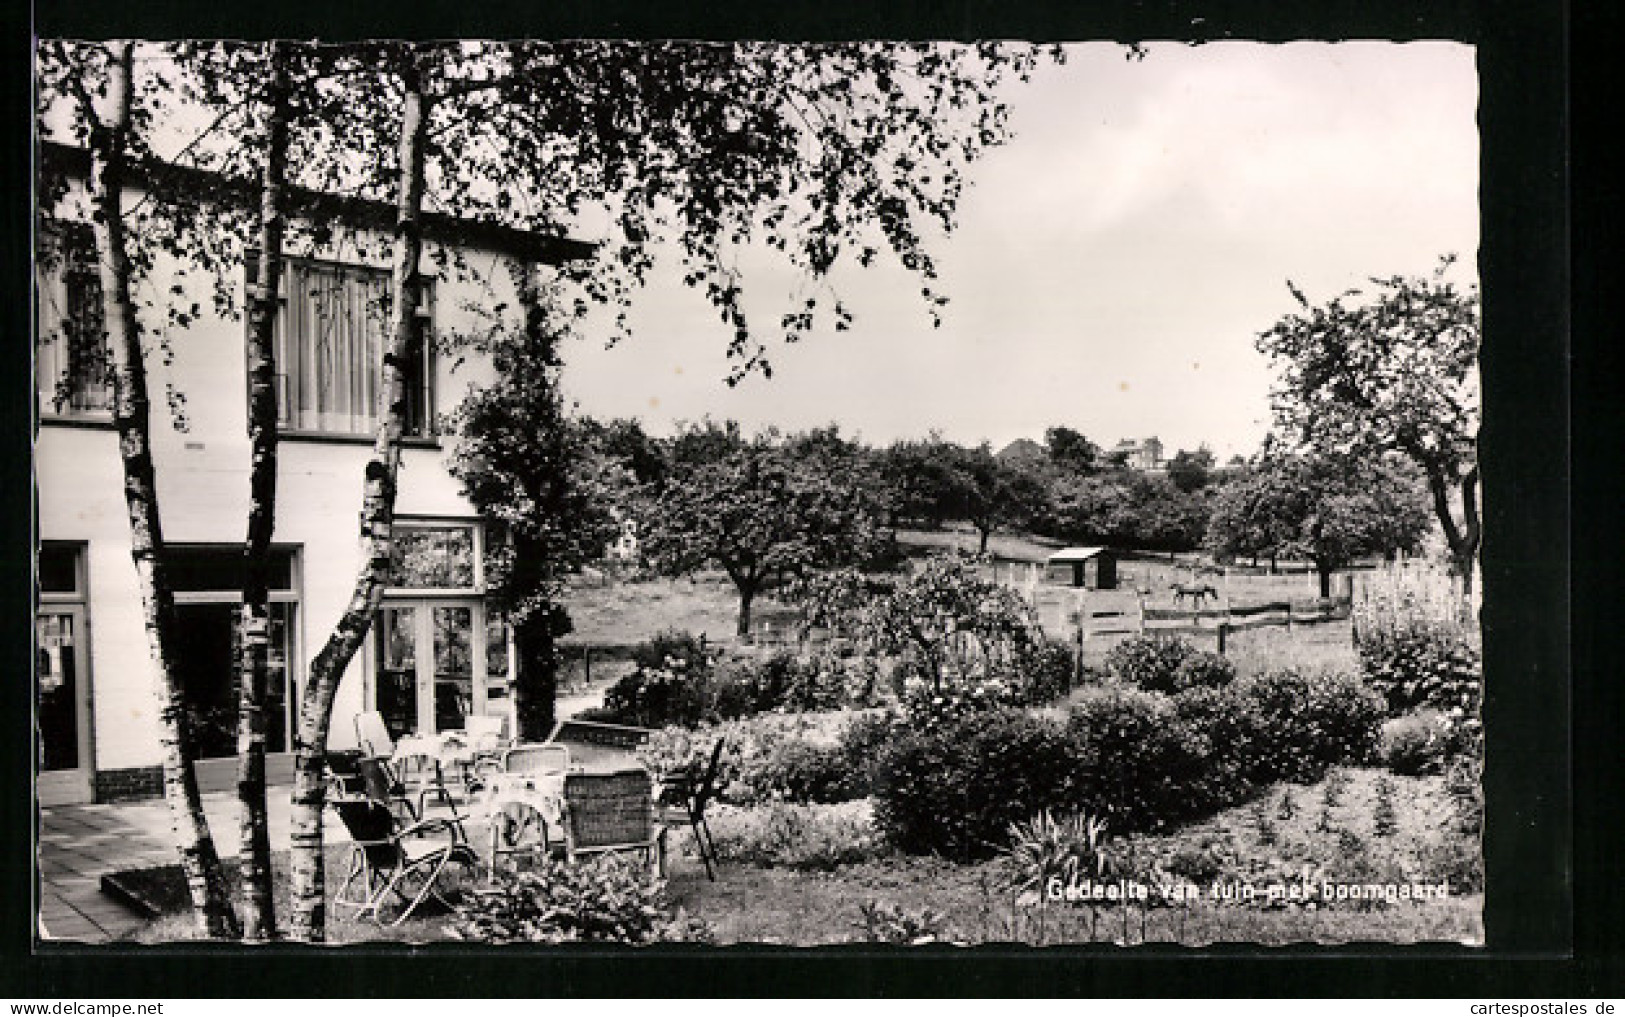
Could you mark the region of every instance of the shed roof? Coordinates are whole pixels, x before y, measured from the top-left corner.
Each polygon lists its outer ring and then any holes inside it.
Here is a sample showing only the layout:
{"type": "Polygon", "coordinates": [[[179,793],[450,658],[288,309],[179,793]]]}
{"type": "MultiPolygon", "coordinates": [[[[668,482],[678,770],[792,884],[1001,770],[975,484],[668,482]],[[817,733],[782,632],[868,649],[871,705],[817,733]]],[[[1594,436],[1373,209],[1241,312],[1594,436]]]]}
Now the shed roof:
{"type": "Polygon", "coordinates": [[[1078,547],[1074,548],[1065,548],[1050,555],[1047,560],[1051,562],[1063,562],[1084,561],[1095,557],[1110,549],[1103,547],[1078,547]]]}

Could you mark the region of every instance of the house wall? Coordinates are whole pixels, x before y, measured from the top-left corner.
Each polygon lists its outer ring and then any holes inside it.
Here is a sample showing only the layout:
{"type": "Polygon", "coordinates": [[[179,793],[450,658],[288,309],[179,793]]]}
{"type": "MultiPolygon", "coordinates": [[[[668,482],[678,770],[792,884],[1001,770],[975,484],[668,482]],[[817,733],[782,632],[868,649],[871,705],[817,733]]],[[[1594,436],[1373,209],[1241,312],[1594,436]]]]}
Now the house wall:
{"type": "MultiPolygon", "coordinates": [[[[133,567],[116,434],[108,424],[69,423],[41,416],[35,457],[40,539],[83,543],[86,555],[94,768],[98,773],[153,766],[160,760],[154,679],[133,567]]],[[[237,543],[245,536],[248,501],[248,445],[242,320],[211,314],[207,280],[182,276],[174,263],[160,261],[144,290],[166,294],[173,281],[183,281],[206,314],[184,333],[170,335],[171,363],[155,342],[146,357],[153,404],[152,434],[165,539],[173,543],[237,543]],[[166,393],[170,388],[184,400],[185,431],[179,430],[166,393]]],[[[357,524],[362,492],[362,467],[370,451],[368,441],[284,438],[280,445],[275,543],[299,547],[298,604],[292,676],[302,687],[310,659],[345,608],[360,561],[357,524]]],[[[396,515],[471,518],[474,514],[445,468],[454,440],[448,437],[429,447],[404,448],[396,515]]],[[[515,300],[499,258],[473,258],[485,268],[479,281],[442,278],[438,283],[434,325],[439,332],[472,326],[477,316],[464,304],[515,300]]],[[[355,742],[350,716],[363,707],[363,677],[370,665],[370,650],[356,656],[345,676],[335,708],[331,745],[347,748],[355,742]]],[[[444,356],[437,361],[435,401],[441,413],[454,407],[467,387],[490,375],[486,366],[474,360],[455,369],[444,356]]]]}

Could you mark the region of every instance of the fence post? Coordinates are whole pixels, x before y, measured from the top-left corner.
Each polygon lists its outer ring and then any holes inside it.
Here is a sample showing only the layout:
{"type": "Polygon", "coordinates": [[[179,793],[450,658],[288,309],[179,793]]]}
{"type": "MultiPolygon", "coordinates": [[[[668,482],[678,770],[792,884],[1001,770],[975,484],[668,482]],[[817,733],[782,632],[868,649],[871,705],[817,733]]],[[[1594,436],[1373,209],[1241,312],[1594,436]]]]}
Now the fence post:
{"type": "Polygon", "coordinates": [[[1228,621],[1220,621],[1217,631],[1217,651],[1220,656],[1224,656],[1226,653],[1229,625],[1228,621]]]}
{"type": "Polygon", "coordinates": [[[584,685],[590,688],[591,684],[591,667],[592,649],[590,645],[584,645],[583,650],[584,680],[584,685]]]}

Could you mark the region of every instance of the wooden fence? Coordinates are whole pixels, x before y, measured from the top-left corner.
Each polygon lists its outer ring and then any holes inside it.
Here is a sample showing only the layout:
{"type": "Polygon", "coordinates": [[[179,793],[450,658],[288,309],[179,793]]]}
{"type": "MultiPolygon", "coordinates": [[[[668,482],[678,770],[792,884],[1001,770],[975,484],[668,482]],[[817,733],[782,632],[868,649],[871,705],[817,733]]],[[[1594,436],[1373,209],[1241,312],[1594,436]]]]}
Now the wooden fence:
{"type": "Polygon", "coordinates": [[[1140,604],[1133,608],[1074,612],[1068,616],[1080,644],[1094,638],[1117,635],[1153,635],[1216,638],[1218,651],[1224,654],[1230,633],[1269,626],[1315,625],[1348,620],[1352,613],[1352,597],[1337,597],[1309,602],[1276,601],[1254,605],[1207,609],[1154,608],[1140,604]]]}

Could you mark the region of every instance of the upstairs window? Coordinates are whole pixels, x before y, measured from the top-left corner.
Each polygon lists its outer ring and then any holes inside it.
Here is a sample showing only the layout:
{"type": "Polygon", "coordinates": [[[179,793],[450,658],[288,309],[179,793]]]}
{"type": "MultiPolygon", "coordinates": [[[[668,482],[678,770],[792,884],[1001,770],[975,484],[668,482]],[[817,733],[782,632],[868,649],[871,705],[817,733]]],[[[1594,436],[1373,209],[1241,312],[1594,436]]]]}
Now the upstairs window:
{"type": "Polygon", "coordinates": [[[112,401],[99,274],[90,231],[82,225],[41,231],[41,249],[36,262],[36,380],[42,415],[103,417],[111,413],[112,401]]]}
{"type": "MultiPolygon", "coordinates": [[[[287,431],[339,435],[371,436],[377,430],[383,394],[383,354],[387,346],[392,291],[390,273],[381,269],[289,258],[285,262],[274,343],[277,371],[279,426],[287,431]]],[[[432,345],[428,340],[432,286],[426,279],[416,319],[418,326],[405,370],[407,406],[402,432],[408,436],[429,436],[432,422],[432,345]]],[[[257,276],[257,259],[249,258],[249,280],[257,276]]]]}

